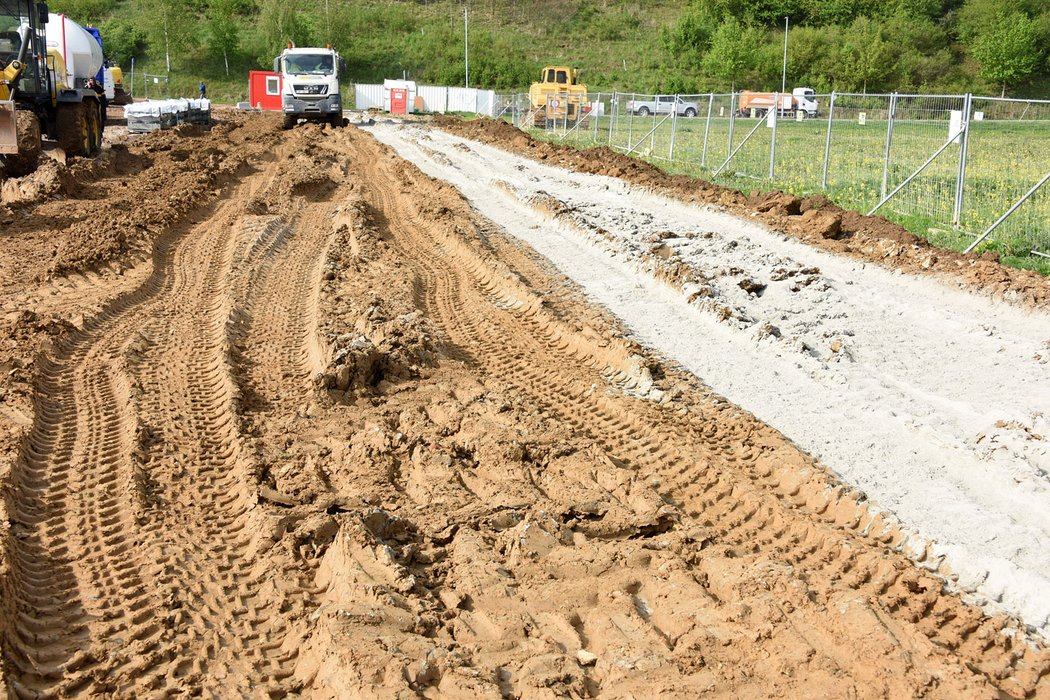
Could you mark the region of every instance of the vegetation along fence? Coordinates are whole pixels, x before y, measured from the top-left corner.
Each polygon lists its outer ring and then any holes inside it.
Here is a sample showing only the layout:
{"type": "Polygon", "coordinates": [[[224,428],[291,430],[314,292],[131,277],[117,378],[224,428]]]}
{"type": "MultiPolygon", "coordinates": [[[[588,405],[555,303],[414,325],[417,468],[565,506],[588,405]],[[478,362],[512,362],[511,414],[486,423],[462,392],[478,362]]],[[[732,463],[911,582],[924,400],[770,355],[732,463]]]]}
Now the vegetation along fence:
{"type": "Polygon", "coordinates": [[[671,163],[673,170],[690,173],[744,190],[773,186],[799,195],[824,194],[843,207],[890,216],[914,231],[921,231],[936,245],[969,250],[980,243],[1007,256],[1030,260],[1033,266],[1046,267],[1050,244],[1050,101],[1021,100],[961,95],[858,94],[840,93],[816,96],[816,109],[798,110],[790,96],[772,95],[765,109],[745,103],[740,94],[666,95],[590,94],[581,119],[568,119],[564,109],[538,127],[527,95],[497,95],[495,113],[542,138],[579,145],[604,145],[653,161],[671,163]]]}

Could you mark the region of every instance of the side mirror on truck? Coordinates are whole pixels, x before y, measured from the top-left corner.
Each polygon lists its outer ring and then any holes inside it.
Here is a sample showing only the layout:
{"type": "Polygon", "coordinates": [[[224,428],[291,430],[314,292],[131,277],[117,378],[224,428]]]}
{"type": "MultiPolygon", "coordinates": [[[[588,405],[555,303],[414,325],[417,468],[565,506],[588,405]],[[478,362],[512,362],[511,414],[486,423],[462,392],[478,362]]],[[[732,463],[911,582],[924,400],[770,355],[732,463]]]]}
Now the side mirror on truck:
{"type": "Polygon", "coordinates": [[[273,72],[278,73],[280,72],[280,57],[278,57],[274,59],[273,66],[273,72]]]}
{"type": "Polygon", "coordinates": [[[47,24],[49,17],[49,8],[46,2],[37,2],[37,8],[38,20],[40,24],[47,24]]]}

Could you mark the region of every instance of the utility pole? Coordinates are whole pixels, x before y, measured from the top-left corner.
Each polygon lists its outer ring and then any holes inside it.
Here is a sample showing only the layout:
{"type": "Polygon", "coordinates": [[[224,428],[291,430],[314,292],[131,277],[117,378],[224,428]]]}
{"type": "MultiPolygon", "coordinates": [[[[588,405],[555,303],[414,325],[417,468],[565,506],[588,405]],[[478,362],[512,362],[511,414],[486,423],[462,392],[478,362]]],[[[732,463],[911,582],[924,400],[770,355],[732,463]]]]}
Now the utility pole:
{"type": "Polygon", "coordinates": [[[325,8],[326,30],[326,35],[327,43],[332,43],[331,24],[330,19],[329,0],[325,0],[325,8]]]}
{"type": "Polygon", "coordinates": [[[782,79],[782,84],[781,95],[786,94],[786,74],[787,62],[788,40],[789,18],[785,15],[785,32],[783,56],[782,79]]]}
{"type": "Polygon", "coordinates": [[[465,61],[465,88],[469,88],[469,34],[468,29],[469,25],[468,14],[468,7],[466,3],[464,5],[464,39],[465,61]]]}

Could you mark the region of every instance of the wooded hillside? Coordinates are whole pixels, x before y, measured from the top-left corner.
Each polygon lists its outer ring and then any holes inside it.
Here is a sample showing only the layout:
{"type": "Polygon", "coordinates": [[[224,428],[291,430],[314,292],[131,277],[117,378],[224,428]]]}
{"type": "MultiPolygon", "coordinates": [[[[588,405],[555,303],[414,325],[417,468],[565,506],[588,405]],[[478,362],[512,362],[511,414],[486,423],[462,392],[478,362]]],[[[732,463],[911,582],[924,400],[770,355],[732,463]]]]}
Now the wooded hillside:
{"type": "MultiPolygon", "coordinates": [[[[648,92],[696,92],[779,88],[785,15],[790,17],[788,86],[807,85],[819,90],[961,92],[1050,96],[1050,3],[1045,0],[666,0],[470,0],[470,85],[508,91],[525,88],[546,62],[575,64],[590,89],[648,92]]],[[[51,0],[51,9],[102,29],[108,55],[127,69],[132,59],[153,73],[171,71],[176,91],[187,92],[201,77],[210,83],[213,95],[234,99],[244,93],[248,68],[267,68],[287,40],[302,45],[333,43],[348,60],[350,81],[369,82],[405,75],[425,83],[463,84],[463,1],[439,0],[51,0]]]]}

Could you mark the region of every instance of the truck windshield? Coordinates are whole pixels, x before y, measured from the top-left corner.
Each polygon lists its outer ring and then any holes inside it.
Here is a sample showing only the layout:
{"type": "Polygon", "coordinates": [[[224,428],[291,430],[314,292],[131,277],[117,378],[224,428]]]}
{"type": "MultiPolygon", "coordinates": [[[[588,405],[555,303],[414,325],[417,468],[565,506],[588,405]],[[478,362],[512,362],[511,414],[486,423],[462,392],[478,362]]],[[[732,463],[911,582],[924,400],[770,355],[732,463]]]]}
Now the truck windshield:
{"type": "Polygon", "coordinates": [[[286,72],[297,74],[310,74],[326,75],[334,73],[334,63],[333,56],[322,54],[302,54],[296,55],[286,56],[284,62],[286,72]]]}

